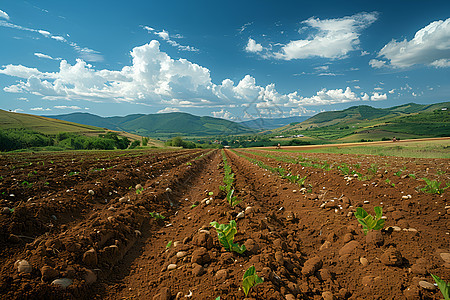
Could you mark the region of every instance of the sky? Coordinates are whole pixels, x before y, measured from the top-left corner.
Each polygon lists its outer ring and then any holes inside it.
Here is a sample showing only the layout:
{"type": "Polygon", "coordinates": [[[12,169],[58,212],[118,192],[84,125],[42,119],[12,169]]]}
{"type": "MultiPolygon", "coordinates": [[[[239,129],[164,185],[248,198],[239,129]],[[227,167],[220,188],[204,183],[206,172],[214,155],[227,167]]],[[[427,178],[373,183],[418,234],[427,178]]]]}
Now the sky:
{"type": "Polygon", "coordinates": [[[239,121],[261,117],[268,118],[313,115],[322,111],[339,110],[358,105],[367,105],[382,108],[411,103],[427,104],[450,101],[450,1],[389,0],[365,1],[260,1],[114,1],[49,1],[1,0],[0,8],[0,109],[39,115],[52,115],[83,112],[106,116],[176,112],[185,112],[197,115],[218,117],[239,121]]]}

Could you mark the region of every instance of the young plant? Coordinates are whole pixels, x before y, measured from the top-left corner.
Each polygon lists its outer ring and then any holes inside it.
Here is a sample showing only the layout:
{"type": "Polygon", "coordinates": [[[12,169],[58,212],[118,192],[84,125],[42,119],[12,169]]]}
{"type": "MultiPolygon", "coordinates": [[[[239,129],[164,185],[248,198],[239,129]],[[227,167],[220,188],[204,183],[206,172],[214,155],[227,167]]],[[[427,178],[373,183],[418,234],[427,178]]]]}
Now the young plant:
{"type": "Polygon", "coordinates": [[[161,220],[166,219],[164,218],[166,217],[161,214],[157,212],[150,212],[150,214],[149,212],[150,216],[156,220],[161,220]]]}
{"type": "Polygon", "coordinates": [[[136,194],[141,194],[144,189],[142,186],[138,187],[136,190],[136,194]]]}
{"type": "Polygon", "coordinates": [[[343,165],[337,166],[337,169],[344,175],[350,175],[350,168],[345,164],[341,164],[343,165]]]}
{"type": "Polygon", "coordinates": [[[220,242],[226,250],[231,251],[233,251],[239,254],[245,253],[246,249],[245,245],[239,246],[240,245],[234,243],[234,236],[237,232],[236,225],[236,221],[232,220],[231,219],[230,224],[219,224],[219,223],[215,221],[210,223],[211,226],[215,228],[218,234],[218,238],[220,242]]]}
{"type": "Polygon", "coordinates": [[[426,182],[426,186],[420,189],[422,191],[427,193],[436,194],[443,194],[446,189],[450,187],[450,183],[447,183],[445,187],[440,187],[442,183],[438,181],[432,180],[425,178],[421,178],[426,182]]]}
{"type": "Polygon", "coordinates": [[[172,241],[171,239],[167,244],[165,248],[168,249],[171,247],[173,242],[172,241]]]}
{"type": "Polygon", "coordinates": [[[263,283],[264,279],[259,277],[256,273],[255,267],[252,265],[245,271],[242,282],[242,287],[246,297],[247,297],[249,292],[252,287],[257,285],[258,284],[263,283]]]}
{"type": "Polygon", "coordinates": [[[444,297],[444,300],[450,300],[450,283],[448,283],[443,280],[437,276],[432,274],[431,274],[441,292],[444,297]]]}
{"type": "Polygon", "coordinates": [[[380,230],[383,228],[385,221],[382,217],[382,208],[378,206],[374,208],[375,213],[375,217],[371,215],[368,214],[363,208],[359,207],[356,209],[355,216],[360,224],[363,226],[363,230],[365,235],[367,234],[369,230],[380,230]]]}

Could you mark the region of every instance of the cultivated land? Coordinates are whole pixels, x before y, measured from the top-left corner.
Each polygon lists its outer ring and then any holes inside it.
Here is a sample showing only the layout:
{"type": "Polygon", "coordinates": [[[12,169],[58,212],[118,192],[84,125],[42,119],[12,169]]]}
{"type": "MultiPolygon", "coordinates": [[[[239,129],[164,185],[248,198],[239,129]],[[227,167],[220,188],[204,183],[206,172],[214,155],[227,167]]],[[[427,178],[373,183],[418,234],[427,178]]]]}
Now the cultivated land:
{"type": "Polygon", "coordinates": [[[450,281],[450,211],[449,190],[430,193],[420,190],[427,185],[421,178],[443,183],[450,182],[450,159],[412,158],[326,153],[298,153],[257,150],[221,151],[191,150],[159,151],[10,154],[0,156],[0,198],[2,210],[0,217],[0,295],[6,299],[217,299],[245,299],[241,284],[244,273],[252,264],[264,282],[251,288],[248,299],[442,299],[439,290],[423,282],[434,283],[430,273],[450,281]],[[238,228],[233,242],[247,247],[243,254],[224,250],[210,221],[227,224],[234,219],[238,228]],[[365,235],[353,213],[360,206],[372,215],[376,206],[382,207],[385,224],[383,230],[365,235]],[[223,154],[234,175],[225,177],[239,204],[232,206],[228,203],[226,192],[221,189],[227,167],[224,163],[223,154]],[[68,283],[66,288],[57,287],[68,283]]]}

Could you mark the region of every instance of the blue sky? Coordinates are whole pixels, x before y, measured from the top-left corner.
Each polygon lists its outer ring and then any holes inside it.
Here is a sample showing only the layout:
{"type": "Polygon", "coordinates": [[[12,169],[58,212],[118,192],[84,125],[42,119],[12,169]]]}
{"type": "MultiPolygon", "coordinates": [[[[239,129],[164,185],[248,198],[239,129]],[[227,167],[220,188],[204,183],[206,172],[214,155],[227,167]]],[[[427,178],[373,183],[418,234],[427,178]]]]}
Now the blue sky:
{"type": "Polygon", "coordinates": [[[4,0],[0,4],[0,109],[43,115],[61,114],[79,111],[105,116],[179,111],[238,120],[260,117],[311,115],[324,110],[335,110],[363,104],[379,107],[387,107],[412,102],[424,104],[450,101],[450,1],[227,1],[45,1],[4,0]]]}

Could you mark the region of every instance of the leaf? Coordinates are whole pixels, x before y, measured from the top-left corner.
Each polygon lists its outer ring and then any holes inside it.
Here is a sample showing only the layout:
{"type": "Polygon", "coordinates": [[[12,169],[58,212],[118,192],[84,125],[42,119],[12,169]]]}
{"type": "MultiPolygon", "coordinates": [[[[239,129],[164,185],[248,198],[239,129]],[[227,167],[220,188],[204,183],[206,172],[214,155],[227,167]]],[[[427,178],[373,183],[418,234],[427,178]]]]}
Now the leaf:
{"type": "Polygon", "coordinates": [[[362,218],[364,219],[368,214],[363,208],[359,207],[357,207],[356,210],[355,214],[356,218],[362,218]]]}
{"type": "Polygon", "coordinates": [[[430,274],[433,278],[437,284],[445,300],[450,300],[450,283],[447,283],[436,275],[430,274]]]}
{"type": "Polygon", "coordinates": [[[383,219],[379,219],[381,220],[378,220],[376,224],[373,228],[375,230],[381,230],[384,226],[385,220],[383,219]]]}
{"type": "Polygon", "coordinates": [[[382,208],[378,206],[377,206],[373,209],[375,210],[376,218],[377,219],[381,219],[382,215],[382,208]]]}
{"type": "Polygon", "coordinates": [[[243,278],[242,286],[246,297],[247,297],[249,292],[252,287],[258,284],[263,282],[263,279],[259,277],[256,273],[255,267],[252,264],[245,272],[243,278]]]}

